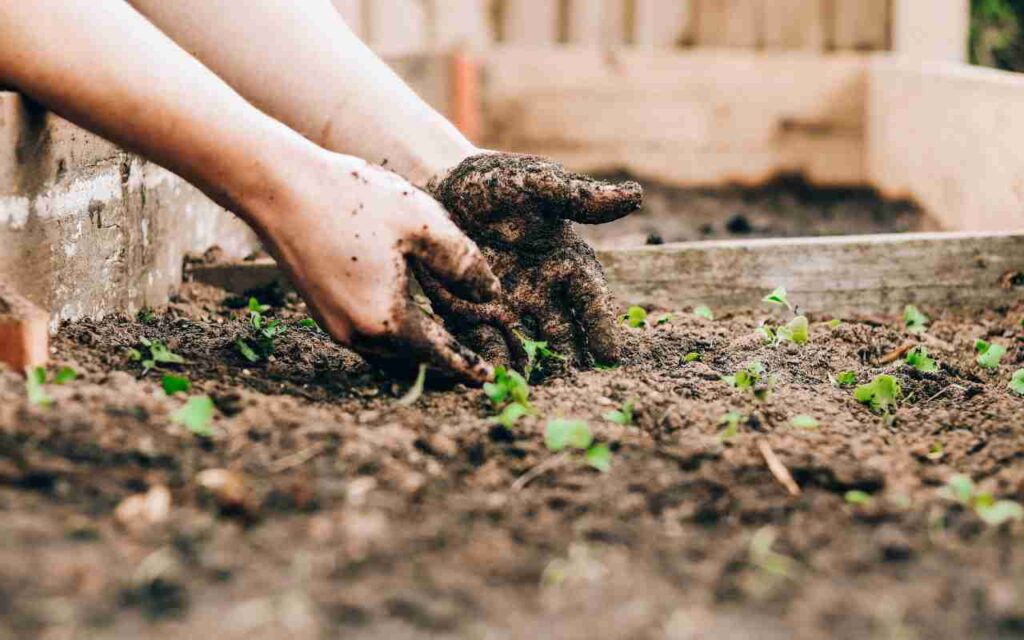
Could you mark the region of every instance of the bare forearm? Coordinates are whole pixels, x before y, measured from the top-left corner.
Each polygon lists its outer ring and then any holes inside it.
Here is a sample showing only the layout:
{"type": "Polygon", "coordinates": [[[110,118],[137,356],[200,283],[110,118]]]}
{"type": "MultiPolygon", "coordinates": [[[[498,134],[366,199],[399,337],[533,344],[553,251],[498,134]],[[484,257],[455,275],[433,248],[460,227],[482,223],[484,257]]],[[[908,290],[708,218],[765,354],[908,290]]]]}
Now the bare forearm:
{"type": "Polygon", "coordinates": [[[259,193],[273,187],[271,153],[300,153],[305,141],[257,110],[120,0],[0,0],[0,83],[18,88],[63,116],[157,162],[193,182],[221,204],[245,216],[246,202],[269,196],[259,193]]]}
{"type": "Polygon", "coordinates": [[[476,152],[472,144],[407,86],[349,30],[329,0],[250,0],[244,4],[229,0],[130,0],[140,11],[257,106],[325,148],[380,163],[419,186],[476,152]]]}

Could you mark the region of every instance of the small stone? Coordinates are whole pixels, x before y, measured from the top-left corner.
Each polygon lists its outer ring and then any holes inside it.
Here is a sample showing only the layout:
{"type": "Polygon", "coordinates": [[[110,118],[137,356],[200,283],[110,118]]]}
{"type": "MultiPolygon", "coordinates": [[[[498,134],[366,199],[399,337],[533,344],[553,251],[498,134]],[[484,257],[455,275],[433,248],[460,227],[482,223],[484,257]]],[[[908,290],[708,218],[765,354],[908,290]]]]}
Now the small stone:
{"type": "Polygon", "coordinates": [[[116,508],[114,514],[115,520],[128,531],[134,533],[140,533],[155,525],[162,524],[169,517],[172,499],[170,492],[164,485],[156,485],[143,494],[136,494],[124,499],[116,508]]]}
{"type": "Polygon", "coordinates": [[[226,510],[249,511],[253,509],[251,494],[245,478],[237,473],[223,469],[211,469],[200,472],[196,477],[196,484],[213,497],[219,507],[226,510]]]}

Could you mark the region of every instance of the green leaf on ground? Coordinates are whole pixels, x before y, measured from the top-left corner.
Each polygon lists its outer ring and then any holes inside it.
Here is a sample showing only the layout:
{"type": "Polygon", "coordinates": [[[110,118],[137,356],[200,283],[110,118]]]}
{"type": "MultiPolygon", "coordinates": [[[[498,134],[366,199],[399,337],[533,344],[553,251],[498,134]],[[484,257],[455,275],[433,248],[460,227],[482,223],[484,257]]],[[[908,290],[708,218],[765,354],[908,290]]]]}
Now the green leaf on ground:
{"type": "Polygon", "coordinates": [[[193,396],[187,400],[183,406],[171,414],[171,421],[185,427],[194,434],[201,437],[211,437],[213,433],[211,426],[215,410],[212,400],[206,396],[193,396]]]}
{"type": "Polygon", "coordinates": [[[53,404],[53,400],[46,391],[44,387],[46,380],[47,373],[45,368],[41,366],[26,369],[26,392],[29,403],[34,406],[43,407],[48,407],[53,404]]]}
{"type": "Polygon", "coordinates": [[[188,393],[191,388],[191,383],[187,377],[170,374],[165,374],[162,379],[162,387],[166,394],[170,396],[180,392],[188,393]]]}
{"type": "Polygon", "coordinates": [[[624,426],[628,426],[633,424],[635,403],[631,400],[624,403],[621,409],[608,412],[603,415],[606,420],[624,426]]]}
{"type": "Polygon", "coordinates": [[[53,382],[58,385],[64,385],[77,379],[78,375],[76,370],[69,366],[64,366],[55,375],[53,382]]]}
{"type": "Polygon", "coordinates": [[[594,439],[586,421],[575,419],[563,419],[559,418],[550,420],[547,424],[545,434],[545,443],[548,449],[555,452],[568,448],[586,450],[591,444],[594,439]]]}
{"type": "Polygon", "coordinates": [[[259,361],[260,357],[250,345],[243,339],[239,338],[236,342],[236,346],[240,354],[250,362],[254,363],[259,361]]]}
{"type": "Polygon", "coordinates": [[[670,323],[674,316],[674,314],[670,313],[666,313],[659,317],[656,322],[656,326],[662,326],[670,323]]]}
{"type": "Polygon", "coordinates": [[[694,351],[695,352],[690,352],[686,354],[683,358],[683,363],[689,363],[701,360],[702,358],[702,354],[694,351]]]}
{"type": "Polygon", "coordinates": [[[715,319],[712,310],[706,305],[698,305],[694,310],[694,315],[698,317],[706,319],[712,321],[715,319]]]}
{"type": "Polygon", "coordinates": [[[609,471],[611,467],[611,452],[608,446],[604,444],[598,444],[589,447],[586,451],[585,456],[585,461],[590,467],[594,468],[603,473],[609,471]]]}
{"type": "Polygon", "coordinates": [[[929,356],[927,349],[923,346],[918,346],[907,353],[905,360],[906,364],[921,372],[929,373],[938,371],[939,368],[937,362],[929,356]]]}
{"type": "Polygon", "coordinates": [[[803,345],[807,343],[809,339],[809,324],[808,319],[804,316],[797,316],[785,325],[778,328],[777,333],[779,341],[790,341],[799,345],[803,345]]]}
{"type": "Polygon", "coordinates": [[[872,496],[869,494],[861,490],[851,490],[844,493],[844,498],[847,503],[856,506],[864,506],[870,504],[872,501],[872,496]]]}
{"type": "Polygon", "coordinates": [[[493,383],[484,383],[483,390],[496,409],[509,402],[517,402],[529,408],[529,386],[525,378],[517,372],[499,365],[495,370],[495,379],[493,383]]]}
{"type": "Polygon", "coordinates": [[[779,286],[769,294],[763,298],[763,302],[787,307],[792,310],[792,306],[788,300],[788,296],[786,288],[782,286],[779,286]]]}
{"type": "Polygon", "coordinates": [[[1014,393],[1021,396],[1024,396],[1024,369],[1018,369],[1013,375],[1010,383],[1009,384],[1009,389],[1014,393]]]}
{"type": "Polygon", "coordinates": [[[719,426],[725,426],[725,428],[719,435],[719,439],[724,442],[734,437],[738,434],[740,424],[747,419],[746,415],[733,411],[724,415],[719,422],[719,426]]]}
{"type": "Polygon", "coordinates": [[[530,414],[531,410],[526,406],[517,402],[512,402],[504,407],[500,414],[494,420],[503,426],[507,429],[511,430],[520,419],[530,414]]]}
{"type": "Polygon", "coordinates": [[[851,386],[857,384],[857,376],[855,372],[851,371],[842,371],[837,374],[835,379],[839,386],[851,386]]]}
{"type": "Polygon", "coordinates": [[[543,369],[546,363],[551,360],[566,360],[566,356],[558,353],[550,349],[547,341],[535,341],[527,338],[518,332],[514,333],[520,341],[527,356],[527,362],[525,375],[528,379],[535,369],[543,369]]]}
{"type": "Polygon", "coordinates": [[[635,306],[631,306],[628,310],[625,316],[623,316],[623,320],[630,328],[641,328],[647,326],[647,312],[643,307],[635,306]]]}
{"type": "Polygon", "coordinates": [[[869,383],[857,387],[854,392],[854,398],[859,402],[868,406],[877,413],[888,414],[895,408],[898,401],[902,394],[902,390],[896,379],[889,375],[882,374],[877,376],[869,383]]]}
{"type": "Polygon", "coordinates": [[[903,316],[905,329],[912,334],[921,334],[927,331],[928,325],[931,320],[914,305],[907,305],[903,316]]]}
{"type": "Polygon", "coordinates": [[[790,424],[794,427],[800,429],[811,430],[818,429],[820,425],[819,421],[811,415],[797,415],[791,419],[790,424]]]}
{"type": "Polygon", "coordinates": [[[975,348],[978,354],[977,363],[984,368],[989,369],[996,369],[1000,366],[1000,362],[1007,352],[1007,348],[1001,345],[994,343],[990,343],[982,339],[978,339],[975,344],[975,348]]]}

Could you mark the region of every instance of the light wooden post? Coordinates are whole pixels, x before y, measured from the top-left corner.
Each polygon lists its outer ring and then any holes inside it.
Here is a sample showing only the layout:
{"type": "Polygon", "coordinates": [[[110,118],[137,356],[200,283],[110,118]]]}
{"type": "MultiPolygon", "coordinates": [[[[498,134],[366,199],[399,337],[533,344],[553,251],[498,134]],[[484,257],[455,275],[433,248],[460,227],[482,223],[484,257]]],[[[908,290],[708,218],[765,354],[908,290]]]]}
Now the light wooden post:
{"type": "Polygon", "coordinates": [[[893,37],[895,50],[905,56],[921,60],[937,60],[955,62],[964,62],[966,58],[970,15],[969,0],[894,0],[893,21],[893,37]]]}

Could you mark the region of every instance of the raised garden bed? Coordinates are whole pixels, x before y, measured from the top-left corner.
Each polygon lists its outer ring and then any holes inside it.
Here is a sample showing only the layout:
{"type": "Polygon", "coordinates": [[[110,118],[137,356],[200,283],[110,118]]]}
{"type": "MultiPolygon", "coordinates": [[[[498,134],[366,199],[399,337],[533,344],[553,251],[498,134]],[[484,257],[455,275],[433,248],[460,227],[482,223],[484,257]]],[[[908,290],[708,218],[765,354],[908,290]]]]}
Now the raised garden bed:
{"type": "MultiPolygon", "coordinates": [[[[19,376],[0,374],[0,578],[3,632],[22,638],[56,627],[108,638],[159,632],[162,637],[309,637],[322,633],[355,638],[496,635],[512,637],[691,637],[695,630],[718,637],[861,637],[914,633],[921,637],[996,636],[1024,625],[1024,560],[1017,552],[1024,528],[1007,502],[993,512],[988,498],[1024,502],[1023,400],[1007,386],[1024,363],[1024,310],[1017,281],[1022,259],[1017,236],[922,236],[901,244],[896,238],[762,241],[746,251],[748,265],[776,256],[794,265],[790,302],[812,311],[809,343],[766,345],[758,326],[788,322],[790,315],[760,301],[770,289],[752,290],[762,273],[721,281],[715,321],[691,314],[682,286],[651,293],[650,327],[624,330],[631,356],[621,368],[559,376],[534,385],[529,400],[535,411],[508,430],[494,423],[495,408],[481,390],[428,391],[410,406],[401,406],[402,389],[368,371],[358,359],[303,322],[305,311],[292,294],[282,294],[264,314],[288,325],[269,360],[250,363],[236,346],[252,332],[246,299],[202,284],[190,284],[165,312],[65,325],[55,339],[54,362],[79,372],[72,383],[43,385],[52,407],[33,405],[19,376]],[[209,437],[196,436],[172,418],[185,399],[165,395],[159,371],[144,376],[131,348],[147,359],[156,340],[187,361],[158,367],[192,379],[192,394],[207,394],[216,407],[209,437]],[[919,306],[931,318],[924,335],[907,332],[903,317],[882,312],[916,292],[908,285],[882,292],[872,274],[906,272],[925,255],[945,256],[953,276],[920,293],[919,306]],[[586,466],[581,453],[553,453],[545,447],[545,426],[551,418],[584,419],[596,440],[612,450],[607,474],[586,466]],[[815,278],[795,265],[848,269],[859,254],[862,278],[836,283],[854,294],[837,327],[825,305],[833,294],[805,286],[815,278]],[[884,416],[854,400],[855,388],[884,373],[895,377],[903,391],[897,407],[884,416]],[[755,363],[764,365],[757,391],[772,390],[766,399],[722,381],[755,363]],[[974,344],[977,339],[1007,347],[997,369],[982,368],[974,344]],[[906,364],[907,347],[923,345],[938,369],[925,373],[906,364]],[[633,402],[633,419],[614,422],[604,416],[633,402]]],[[[718,242],[694,247],[659,247],[604,254],[621,296],[628,301],[634,275],[662,260],[734,261],[718,242]]],[[[247,273],[275,274],[272,265],[249,264],[247,273]]]]}

